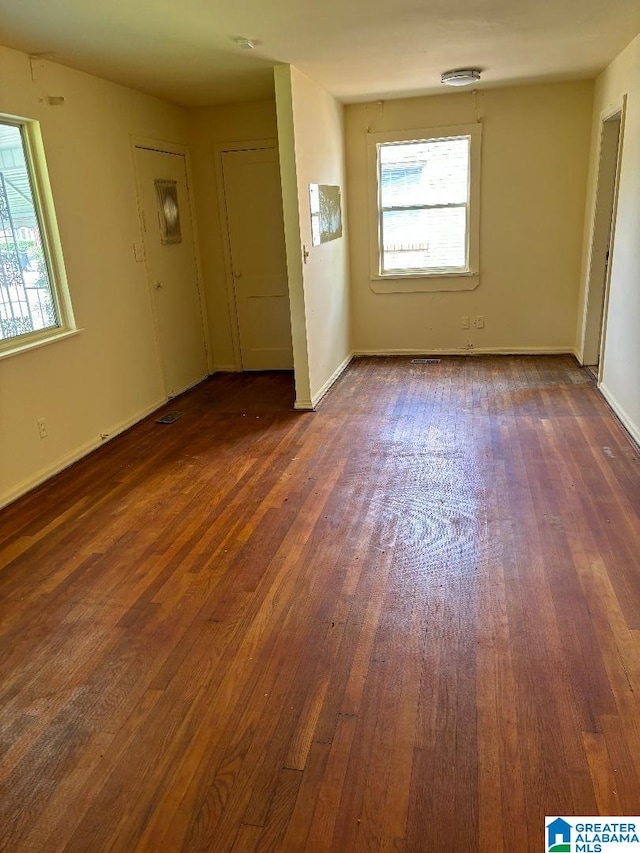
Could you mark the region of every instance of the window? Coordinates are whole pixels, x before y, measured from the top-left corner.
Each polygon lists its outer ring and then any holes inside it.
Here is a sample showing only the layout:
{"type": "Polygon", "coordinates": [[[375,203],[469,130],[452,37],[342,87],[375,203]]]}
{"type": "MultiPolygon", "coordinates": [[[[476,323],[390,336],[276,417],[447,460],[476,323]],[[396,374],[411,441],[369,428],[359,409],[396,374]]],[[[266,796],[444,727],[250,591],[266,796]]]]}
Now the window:
{"type": "Polygon", "coordinates": [[[467,227],[469,195],[470,138],[465,136],[451,138],[399,143],[384,143],[379,146],[379,196],[381,248],[380,263],[382,274],[426,272],[468,272],[467,241],[467,227]]]}
{"type": "Polygon", "coordinates": [[[372,191],[371,276],[373,289],[382,292],[396,291],[473,289],[478,284],[479,190],[479,160],[480,124],[470,126],[413,131],[410,139],[407,132],[369,134],[369,143],[372,191]]]}
{"type": "Polygon", "coordinates": [[[15,352],[69,333],[73,328],[73,319],[67,294],[63,263],[50,192],[44,169],[37,167],[44,162],[37,123],[0,117],[0,355],[15,352]]]}

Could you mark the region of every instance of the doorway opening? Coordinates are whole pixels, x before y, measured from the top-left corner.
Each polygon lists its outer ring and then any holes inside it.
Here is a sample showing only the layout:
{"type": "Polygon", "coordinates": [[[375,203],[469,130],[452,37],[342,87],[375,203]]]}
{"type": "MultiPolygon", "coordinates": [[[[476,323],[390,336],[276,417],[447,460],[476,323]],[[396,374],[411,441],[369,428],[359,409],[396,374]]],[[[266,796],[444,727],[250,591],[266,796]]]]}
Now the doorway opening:
{"type": "Polygon", "coordinates": [[[600,147],[594,215],[587,280],[587,289],[583,338],[583,363],[597,380],[601,381],[603,372],[610,273],[613,256],[620,156],[624,123],[624,104],[601,117],[600,147]]]}

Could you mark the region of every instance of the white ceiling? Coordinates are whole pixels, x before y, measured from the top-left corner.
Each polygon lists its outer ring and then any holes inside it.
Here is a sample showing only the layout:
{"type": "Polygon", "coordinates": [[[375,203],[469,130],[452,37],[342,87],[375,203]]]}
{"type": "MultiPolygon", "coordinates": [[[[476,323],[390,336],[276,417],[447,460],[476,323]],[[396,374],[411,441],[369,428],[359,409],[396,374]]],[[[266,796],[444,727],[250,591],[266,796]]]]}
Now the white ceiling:
{"type": "Polygon", "coordinates": [[[0,43],[31,53],[52,53],[51,59],[192,107],[268,97],[273,93],[272,66],[280,62],[293,63],[344,102],[440,92],[439,73],[452,68],[474,66],[484,70],[482,86],[595,76],[640,30],[640,0],[0,0],[0,43]],[[255,51],[241,51],[232,40],[241,35],[261,42],[255,51]]]}

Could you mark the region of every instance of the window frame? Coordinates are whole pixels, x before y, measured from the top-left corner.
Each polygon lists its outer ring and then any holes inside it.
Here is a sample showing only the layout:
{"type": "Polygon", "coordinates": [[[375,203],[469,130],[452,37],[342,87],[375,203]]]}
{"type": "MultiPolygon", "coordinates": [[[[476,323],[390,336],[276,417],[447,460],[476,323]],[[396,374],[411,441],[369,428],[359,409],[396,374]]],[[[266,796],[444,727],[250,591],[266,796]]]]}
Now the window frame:
{"type": "Polygon", "coordinates": [[[480,180],[482,126],[479,122],[474,124],[367,133],[369,193],[369,220],[370,282],[371,289],[378,293],[401,292],[421,292],[472,290],[479,286],[480,180]],[[381,144],[425,142],[468,136],[470,143],[469,152],[470,160],[469,197],[467,211],[467,268],[463,270],[413,270],[405,273],[397,271],[382,272],[381,234],[383,209],[381,204],[380,161],[379,153],[381,144]]]}
{"type": "Polygon", "coordinates": [[[61,244],[39,122],[33,119],[0,113],[0,123],[19,128],[37,222],[39,227],[44,259],[48,275],[51,296],[57,313],[58,325],[30,332],[0,340],[0,359],[38,347],[73,335],[78,334],[70,298],[61,244]]]}

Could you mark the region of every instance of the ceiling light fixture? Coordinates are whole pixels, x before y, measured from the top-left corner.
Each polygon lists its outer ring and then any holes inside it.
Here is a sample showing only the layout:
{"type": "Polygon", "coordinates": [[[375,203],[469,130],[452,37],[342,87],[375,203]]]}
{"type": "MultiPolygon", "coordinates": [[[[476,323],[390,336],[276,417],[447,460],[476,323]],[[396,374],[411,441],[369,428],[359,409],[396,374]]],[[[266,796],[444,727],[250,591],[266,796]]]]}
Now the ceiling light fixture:
{"type": "Polygon", "coordinates": [[[480,80],[481,76],[481,71],[478,69],[458,69],[442,73],[441,78],[441,82],[444,84],[454,86],[464,86],[469,85],[480,80]]]}
{"type": "Polygon", "coordinates": [[[253,50],[256,46],[256,42],[248,38],[244,37],[234,38],[234,41],[237,46],[244,50],[253,50]]]}

